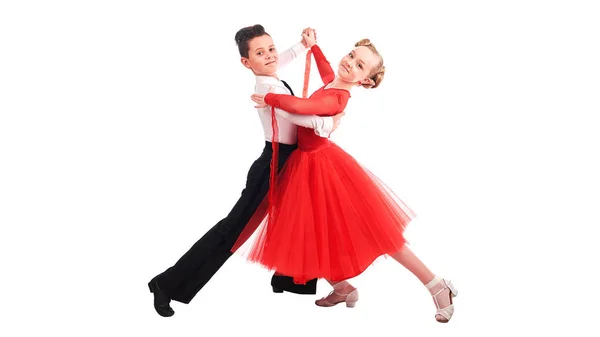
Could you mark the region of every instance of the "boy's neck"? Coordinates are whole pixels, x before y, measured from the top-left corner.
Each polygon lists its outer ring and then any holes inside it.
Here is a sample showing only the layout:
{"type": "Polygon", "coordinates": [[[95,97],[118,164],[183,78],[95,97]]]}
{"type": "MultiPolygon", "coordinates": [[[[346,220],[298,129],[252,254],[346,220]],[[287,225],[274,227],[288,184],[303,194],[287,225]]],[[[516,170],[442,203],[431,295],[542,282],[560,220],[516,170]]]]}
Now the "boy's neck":
{"type": "Polygon", "coordinates": [[[276,73],[271,75],[261,74],[254,73],[256,77],[257,76],[266,77],[271,77],[276,79],[279,80],[279,79],[276,73]]]}

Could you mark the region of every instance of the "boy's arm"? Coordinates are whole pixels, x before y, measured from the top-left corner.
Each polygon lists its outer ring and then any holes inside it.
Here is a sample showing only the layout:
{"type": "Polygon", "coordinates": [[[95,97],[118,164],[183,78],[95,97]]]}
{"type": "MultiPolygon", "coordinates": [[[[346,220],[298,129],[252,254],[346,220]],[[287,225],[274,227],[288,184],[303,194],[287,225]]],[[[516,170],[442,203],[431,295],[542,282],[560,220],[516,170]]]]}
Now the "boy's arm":
{"type": "Polygon", "coordinates": [[[290,48],[282,52],[278,55],[279,60],[278,65],[278,69],[280,69],[288,64],[292,61],[299,55],[307,50],[307,47],[304,46],[302,42],[298,42],[298,43],[294,45],[290,48]]]}
{"type": "MultiPolygon", "coordinates": [[[[333,117],[327,116],[323,117],[312,114],[313,115],[302,115],[292,114],[286,111],[276,108],[275,111],[278,116],[287,120],[296,125],[312,129],[314,129],[316,134],[322,137],[327,138],[333,130],[335,122],[333,117]]],[[[272,86],[265,84],[259,84],[255,86],[255,93],[260,94],[266,94],[270,92],[275,93],[283,93],[288,91],[280,86],[272,86]]],[[[259,109],[266,109],[270,114],[271,107],[267,106],[259,109]]]]}
{"type": "Polygon", "coordinates": [[[287,120],[296,125],[311,129],[314,129],[315,134],[324,138],[328,138],[333,130],[334,126],[334,117],[321,117],[314,115],[304,115],[292,114],[286,111],[276,108],[275,111],[277,115],[287,120]]]}

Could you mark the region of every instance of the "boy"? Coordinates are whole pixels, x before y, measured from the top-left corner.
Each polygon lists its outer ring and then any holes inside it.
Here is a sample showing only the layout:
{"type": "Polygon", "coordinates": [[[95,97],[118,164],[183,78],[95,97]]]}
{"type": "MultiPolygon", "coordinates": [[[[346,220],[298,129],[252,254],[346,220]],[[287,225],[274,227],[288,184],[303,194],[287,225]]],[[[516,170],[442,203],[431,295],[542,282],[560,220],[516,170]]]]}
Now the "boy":
{"type": "MultiPolygon", "coordinates": [[[[261,155],[252,165],[248,173],[246,185],[240,198],[229,214],[212,228],[185,253],[174,265],[152,279],[148,285],[154,296],[154,307],[158,314],[164,317],[171,317],[174,313],[169,301],[174,300],[188,304],[193,298],[212,277],[232,254],[231,248],[267,193],[269,186],[270,163],[272,154],[271,141],[272,133],[270,108],[258,109],[264,131],[265,146],[261,155]]],[[[278,93],[293,94],[287,83],[278,79],[276,70],[294,60],[301,52],[306,51],[308,46],[304,40],[278,55],[271,38],[260,24],[240,29],[235,36],[243,65],[254,72],[256,79],[255,92],[264,94],[270,91],[278,93]]],[[[293,123],[314,129],[318,135],[326,137],[338,126],[340,115],[333,117],[303,116],[292,115],[282,111],[277,111],[279,154],[279,169],[281,169],[288,157],[296,148],[296,127],[293,123]]],[[[295,285],[291,278],[276,273],[273,277],[271,283],[274,292],[288,291],[301,294],[316,294],[316,280],[312,280],[305,285],[295,285]]],[[[313,37],[315,32],[307,28],[302,33],[310,31],[313,37]]]]}

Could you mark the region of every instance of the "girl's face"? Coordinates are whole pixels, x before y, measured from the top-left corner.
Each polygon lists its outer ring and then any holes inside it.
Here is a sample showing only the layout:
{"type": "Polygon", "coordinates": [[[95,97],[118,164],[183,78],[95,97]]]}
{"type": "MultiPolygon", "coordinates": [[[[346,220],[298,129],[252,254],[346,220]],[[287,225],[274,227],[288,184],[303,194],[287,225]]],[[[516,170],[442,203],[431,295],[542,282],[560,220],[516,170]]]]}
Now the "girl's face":
{"type": "Polygon", "coordinates": [[[345,81],[354,83],[368,79],[373,70],[379,63],[379,57],[372,52],[368,47],[360,46],[355,48],[340,61],[338,68],[338,76],[345,81]]]}

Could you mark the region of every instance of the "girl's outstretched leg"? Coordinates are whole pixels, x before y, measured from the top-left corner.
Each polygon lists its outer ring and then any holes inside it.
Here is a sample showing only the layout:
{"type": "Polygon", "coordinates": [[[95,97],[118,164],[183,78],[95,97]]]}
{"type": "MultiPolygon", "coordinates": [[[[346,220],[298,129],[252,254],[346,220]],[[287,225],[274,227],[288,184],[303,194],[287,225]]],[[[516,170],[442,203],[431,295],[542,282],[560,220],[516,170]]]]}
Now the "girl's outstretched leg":
{"type": "Polygon", "coordinates": [[[415,275],[426,287],[432,296],[437,309],[435,318],[438,322],[447,323],[453,315],[454,309],[452,298],[456,296],[458,292],[454,287],[451,282],[437,276],[427,268],[427,266],[415,255],[409,247],[406,246],[395,254],[389,255],[415,275]]]}

